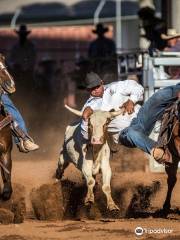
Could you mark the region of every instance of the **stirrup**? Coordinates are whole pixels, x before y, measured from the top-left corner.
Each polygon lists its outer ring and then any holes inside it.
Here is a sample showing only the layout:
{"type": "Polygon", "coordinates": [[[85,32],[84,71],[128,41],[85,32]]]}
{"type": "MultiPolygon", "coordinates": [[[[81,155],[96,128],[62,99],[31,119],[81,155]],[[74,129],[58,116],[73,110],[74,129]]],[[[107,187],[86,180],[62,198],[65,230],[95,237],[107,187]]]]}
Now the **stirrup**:
{"type": "MultiPolygon", "coordinates": [[[[155,149],[156,150],[158,149],[154,148],[152,153],[153,157],[158,163],[166,166],[172,163],[172,161],[171,156],[170,157],[170,161],[166,161],[166,159],[163,159],[164,155],[167,154],[166,151],[168,148],[164,149],[165,148],[158,148],[163,150],[162,156],[159,158],[155,158],[154,154],[155,155],[154,151],[155,153],[155,149]]],[[[170,155],[172,154],[169,152],[170,155]]]]}
{"type": "Polygon", "coordinates": [[[20,152],[28,153],[29,151],[26,149],[25,148],[23,143],[23,139],[19,138],[19,142],[20,141],[17,145],[19,149],[20,152]]]}
{"type": "Polygon", "coordinates": [[[26,138],[30,140],[30,141],[34,143],[34,140],[27,134],[26,133],[26,138]]]}
{"type": "Polygon", "coordinates": [[[157,158],[153,155],[156,155],[154,153],[156,149],[154,147],[152,154],[153,158],[160,164],[165,165],[165,162],[162,160],[165,153],[165,150],[163,149],[162,148],[163,152],[163,153],[161,157],[159,158],[157,158]]]}

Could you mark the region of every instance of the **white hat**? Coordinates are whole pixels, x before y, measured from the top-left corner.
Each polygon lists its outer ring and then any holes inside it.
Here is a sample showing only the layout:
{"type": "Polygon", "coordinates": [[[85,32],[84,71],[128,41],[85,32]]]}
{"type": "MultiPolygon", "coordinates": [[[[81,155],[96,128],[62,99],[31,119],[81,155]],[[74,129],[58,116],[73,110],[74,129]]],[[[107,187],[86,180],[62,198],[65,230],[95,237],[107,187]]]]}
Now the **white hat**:
{"type": "Polygon", "coordinates": [[[176,29],[170,28],[172,29],[168,29],[167,32],[167,34],[161,34],[161,38],[165,40],[170,40],[171,39],[180,37],[180,33],[177,33],[176,29]]]}
{"type": "Polygon", "coordinates": [[[155,7],[153,3],[153,0],[139,0],[139,4],[140,10],[142,8],[146,8],[147,7],[152,9],[155,10],[155,7]]]}

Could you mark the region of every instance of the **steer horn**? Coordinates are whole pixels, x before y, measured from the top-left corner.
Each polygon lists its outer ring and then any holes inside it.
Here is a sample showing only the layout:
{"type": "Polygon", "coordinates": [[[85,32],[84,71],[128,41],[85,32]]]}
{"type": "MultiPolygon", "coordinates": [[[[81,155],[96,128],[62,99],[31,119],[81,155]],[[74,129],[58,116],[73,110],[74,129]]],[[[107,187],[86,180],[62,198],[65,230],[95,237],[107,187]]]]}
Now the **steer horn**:
{"type": "Polygon", "coordinates": [[[82,112],[72,108],[65,104],[65,108],[68,109],[68,110],[76,115],[81,117],[82,116],[82,112]]]}
{"type": "Polygon", "coordinates": [[[112,112],[110,112],[111,116],[111,117],[115,117],[124,113],[124,108],[121,108],[120,110],[112,112]]]}

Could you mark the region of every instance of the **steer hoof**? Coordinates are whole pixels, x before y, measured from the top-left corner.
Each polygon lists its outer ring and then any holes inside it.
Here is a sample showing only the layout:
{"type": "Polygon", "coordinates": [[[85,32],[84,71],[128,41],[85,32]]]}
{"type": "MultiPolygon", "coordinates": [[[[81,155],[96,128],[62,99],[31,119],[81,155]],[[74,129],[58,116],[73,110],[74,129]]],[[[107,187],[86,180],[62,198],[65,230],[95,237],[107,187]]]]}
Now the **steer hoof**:
{"type": "Polygon", "coordinates": [[[84,204],[86,205],[84,206],[89,206],[93,204],[94,204],[94,198],[86,198],[84,204]]]}
{"type": "Polygon", "coordinates": [[[120,210],[118,206],[114,203],[110,204],[108,206],[109,211],[117,212],[118,211],[119,213],[120,210]]]}
{"type": "Polygon", "coordinates": [[[87,200],[89,201],[85,201],[85,206],[90,206],[95,203],[91,200],[87,200]]]}

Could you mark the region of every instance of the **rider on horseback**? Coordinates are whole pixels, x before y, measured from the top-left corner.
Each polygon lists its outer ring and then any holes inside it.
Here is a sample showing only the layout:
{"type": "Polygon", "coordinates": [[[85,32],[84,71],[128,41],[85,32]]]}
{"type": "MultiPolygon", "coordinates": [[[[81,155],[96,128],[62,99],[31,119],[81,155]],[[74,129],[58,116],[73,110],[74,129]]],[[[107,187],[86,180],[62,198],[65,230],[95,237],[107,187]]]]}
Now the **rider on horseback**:
{"type": "Polygon", "coordinates": [[[137,117],[132,120],[130,126],[121,131],[119,137],[119,142],[123,144],[128,147],[137,147],[150,154],[160,163],[172,163],[172,156],[168,148],[164,148],[158,147],[158,143],[150,138],[149,136],[155,125],[156,121],[160,120],[161,122],[164,113],[166,109],[172,105],[180,96],[180,82],[178,84],[161,89],[154,93],[143,105],[138,113],[137,117]]]}
{"type": "Polygon", "coordinates": [[[20,151],[23,152],[27,153],[27,152],[36,150],[40,147],[36,144],[35,144],[31,137],[28,135],[26,126],[24,121],[20,113],[9,98],[8,93],[12,93],[15,92],[15,85],[12,77],[8,72],[5,66],[5,60],[4,56],[0,53],[0,98],[6,112],[6,113],[11,115],[13,120],[11,126],[13,134],[15,137],[15,142],[17,145],[20,151]]]}

